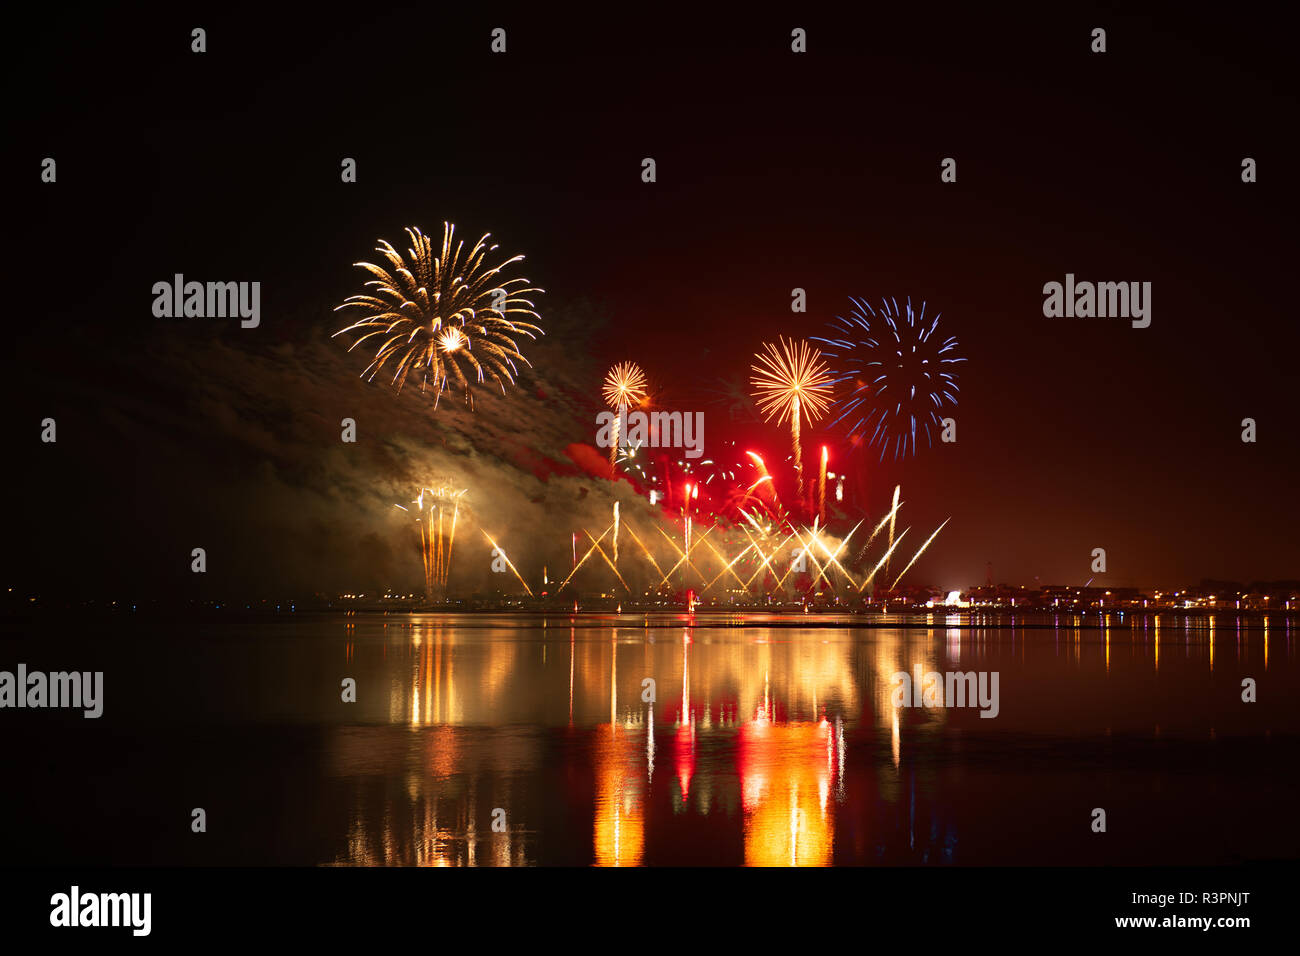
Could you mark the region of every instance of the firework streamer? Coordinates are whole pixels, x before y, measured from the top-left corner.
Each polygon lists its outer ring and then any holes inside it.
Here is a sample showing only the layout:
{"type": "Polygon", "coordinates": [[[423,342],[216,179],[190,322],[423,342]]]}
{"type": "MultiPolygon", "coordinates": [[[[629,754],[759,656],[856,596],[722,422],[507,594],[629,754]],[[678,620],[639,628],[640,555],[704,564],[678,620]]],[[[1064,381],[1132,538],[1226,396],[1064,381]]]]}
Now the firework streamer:
{"type": "Polygon", "coordinates": [[[910,530],[910,528],[905,530],[889,548],[858,587],[860,593],[873,581],[875,576],[887,563],[895,548],[900,544],[910,530]]]}
{"type": "Polygon", "coordinates": [[[890,589],[893,590],[901,579],[916,561],[920,557],[943,528],[950,520],[951,520],[949,517],[939,526],[925,542],[894,581],[890,589]]]}
{"type": "Polygon", "coordinates": [[[747,528],[743,529],[750,541],[759,559],[759,565],[751,576],[743,583],[747,590],[758,576],[765,573],[775,579],[778,571],[772,566],[771,561],[785,542],[781,543],[769,553],[763,550],[760,541],[765,541],[768,536],[766,530],[754,525],[761,540],[756,540],[747,528]]]}
{"type": "MultiPolygon", "coordinates": [[[[895,518],[898,511],[901,486],[896,486],[894,490],[889,520],[889,553],[892,553],[894,540],[895,518]]],[[[885,566],[886,575],[888,573],[889,563],[887,558],[885,566]]]]}
{"type": "MultiPolygon", "coordinates": [[[[666,584],[679,567],[685,566],[695,570],[698,575],[699,571],[689,559],[690,550],[683,551],[669,535],[660,528],[659,531],[668,542],[681,556],[678,560],[662,577],[657,587],[666,584]]],[[[707,528],[702,535],[691,543],[690,548],[692,549],[705,539],[714,528],[707,528]]],[[[684,578],[686,573],[684,569],[684,578]]]]}
{"type": "Polygon", "coordinates": [[[701,587],[701,592],[707,592],[712,585],[723,574],[730,572],[739,584],[743,586],[744,582],[732,568],[736,561],[746,552],[748,548],[730,562],[723,553],[710,542],[704,540],[703,545],[709,549],[723,566],[723,571],[709,582],[701,587]]]}
{"type": "Polygon", "coordinates": [[[618,544],[620,525],[620,503],[616,501],[613,506],[613,536],[612,547],[614,564],[617,564],[619,555],[618,544]]]}
{"type": "MultiPolygon", "coordinates": [[[[707,592],[723,575],[730,572],[736,579],[743,589],[747,582],[738,575],[733,569],[735,565],[748,553],[756,548],[755,544],[752,542],[742,550],[724,566],[722,570],[701,589],[707,592]]],[[[720,559],[725,559],[725,556],[719,555],[720,559]]]]}
{"type": "Polygon", "coordinates": [[[617,413],[611,427],[610,463],[611,467],[615,464],[621,440],[626,442],[626,435],[620,435],[620,423],[625,420],[628,408],[643,401],[647,393],[647,382],[645,374],[637,364],[629,361],[616,364],[607,373],[602,390],[602,397],[608,406],[617,413]]]}
{"type": "Polygon", "coordinates": [[[804,530],[810,535],[806,544],[801,536],[795,535],[806,552],[811,558],[814,544],[819,546],[826,559],[824,567],[813,558],[815,564],[818,568],[818,575],[812,584],[816,585],[818,579],[823,580],[830,586],[834,588],[834,583],[826,573],[826,569],[833,567],[841,572],[852,587],[857,587],[851,575],[843,566],[838,559],[847,547],[850,540],[863,522],[859,521],[833,552],[822,538],[823,529],[813,528],[804,530]]]}
{"type": "Polygon", "coordinates": [[[893,520],[901,506],[902,502],[899,500],[875,527],[860,551],[857,560],[862,560],[870,546],[874,540],[885,526],[893,520]]]}
{"type": "Polygon", "coordinates": [[[418,228],[406,228],[412,245],[405,256],[381,239],[377,249],[388,263],[384,266],[363,262],[353,264],[375,277],[365,283],[366,293],[351,296],[334,311],[352,309],[360,318],[333,334],[360,333],[348,351],[364,344],[376,348],[373,359],[361,375],[369,381],[385,366],[393,371],[391,383],[399,391],[413,373],[419,381],[421,391],[433,390],[436,404],[448,386],[463,392],[466,404],[472,407],[472,386],[490,380],[504,390],[515,382],[520,364],[529,365],[519,349],[520,337],[535,339],[543,330],[528,319],[539,319],[529,295],[543,290],[529,286],[527,278],[503,278],[501,273],[524,258],[518,255],[490,267],[486,258],[498,248],[486,234],[465,254],[465,243],[454,239],[454,226],[445,222],[440,254],[418,228]]]}
{"type": "MultiPolygon", "coordinates": [[[[689,556],[692,549],[691,539],[692,535],[692,525],[689,511],[692,499],[692,486],[687,482],[684,495],[683,515],[685,550],[685,555],[689,556]]],[[[683,587],[687,587],[688,581],[687,569],[683,568],[683,587]]],[[[688,559],[687,566],[691,565],[688,559]]]]}
{"type": "Polygon", "coordinates": [[[818,505],[817,509],[818,519],[818,523],[824,526],[825,522],[825,501],[828,457],[828,451],[826,446],[823,446],[821,455],[818,485],[818,505]]]}
{"type": "Polygon", "coordinates": [[[447,481],[432,487],[420,488],[414,503],[416,507],[416,522],[426,583],[426,598],[431,601],[445,597],[461,500],[468,489],[457,489],[447,481]]]}
{"type": "MultiPolygon", "coordinates": [[[[583,531],[592,542],[592,546],[596,553],[599,553],[602,558],[609,566],[625,589],[631,595],[631,590],[613,562],[605,552],[599,545],[599,541],[591,536],[589,532],[583,531]]],[[[602,533],[602,540],[604,536],[602,533]]]]}
{"type": "Polygon", "coordinates": [[[901,311],[894,299],[883,300],[880,313],[862,300],[851,298],[852,310],[848,318],[838,317],[831,323],[832,337],[812,337],[825,346],[826,357],[836,366],[833,382],[850,386],[849,395],[837,406],[832,426],[847,422],[851,439],[880,449],[880,460],[892,450],[894,459],[917,453],[919,434],[932,444],[932,430],[941,430],[942,419],[957,402],[958,390],[955,365],[966,360],[958,356],[956,337],[943,338],[937,333],[938,315],[927,323],[924,301],[918,314],[909,300],[901,311]]]}
{"type": "Polygon", "coordinates": [[[801,442],[801,420],[806,417],[811,425],[828,410],[833,392],[832,379],[819,351],[804,341],[787,340],[779,336],[778,345],[766,343],[762,352],[756,354],[757,364],[752,366],[751,385],[755,399],[767,421],[790,425],[796,477],[796,498],[804,508],[804,487],[801,442]]]}
{"type": "MultiPolygon", "coordinates": [[[[482,532],[492,548],[499,553],[501,557],[531,598],[533,593],[505,552],[484,529],[482,532]]],[[[544,583],[545,581],[545,567],[544,569],[544,583]]]]}
{"type": "MultiPolygon", "coordinates": [[[[556,592],[558,595],[573,577],[576,572],[596,550],[600,541],[612,530],[612,526],[605,529],[600,538],[592,539],[593,544],[579,561],[576,557],[576,531],[573,536],[575,551],[574,566],[570,574],[560,585],[556,592]]],[[[590,533],[584,530],[584,534],[591,538],[590,533]]]]}
{"type": "Polygon", "coordinates": [[[636,534],[630,523],[626,529],[636,543],[641,549],[650,563],[655,569],[656,572],[663,576],[662,569],[649,550],[636,534]]]}

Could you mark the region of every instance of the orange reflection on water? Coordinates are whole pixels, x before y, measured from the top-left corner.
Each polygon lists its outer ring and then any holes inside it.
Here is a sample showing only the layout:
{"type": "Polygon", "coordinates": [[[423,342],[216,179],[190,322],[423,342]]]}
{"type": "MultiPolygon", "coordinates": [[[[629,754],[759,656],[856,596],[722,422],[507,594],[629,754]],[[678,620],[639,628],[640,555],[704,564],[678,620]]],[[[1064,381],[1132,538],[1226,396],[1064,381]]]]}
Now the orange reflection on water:
{"type": "Polygon", "coordinates": [[[596,782],[594,837],[595,864],[599,866],[637,866],[642,862],[645,824],[644,795],[641,782],[643,745],[641,733],[630,731],[621,726],[607,724],[596,727],[592,743],[596,782]]]}
{"type": "Polygon", "coordinates": [[[833,813],[828,801],[834,767],[834,740],[831,726],[826,720],[778,725],[761,716],[740,728],[738,757],[744,812],[745,864],[752,866],[822,866],[831,864],[833,841],[833,813]]]}

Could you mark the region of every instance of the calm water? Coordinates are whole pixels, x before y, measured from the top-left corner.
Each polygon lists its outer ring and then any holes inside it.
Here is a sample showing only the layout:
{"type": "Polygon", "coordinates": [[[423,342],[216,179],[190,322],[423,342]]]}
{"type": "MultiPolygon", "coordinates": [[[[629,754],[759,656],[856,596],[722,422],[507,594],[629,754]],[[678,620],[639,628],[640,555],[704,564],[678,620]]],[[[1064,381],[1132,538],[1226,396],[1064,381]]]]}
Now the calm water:
{"type": "Polygon", "coordinates": [[[1111,615],[1108,627],[1075,627],[1075,619],[1006,619],[986,626],[940,615],[862,628],[862,619],[751,616],[684,619],[676,616],[342,615],[208,616],[190,619],[52,616],[5,622],[0,668],[105,670],[105,716],[96,722],[62,712],[4,711],[6,862],[409,865],[1205,864],[1300,857],[1300,724],[1294,621],[1197,623],[1111,615]],[[893,674],[919,671],[998,671],[1000,713],[986,720],[973,708],[894,708],[893,674]],[[189,832],[193,807],[207,810],[208,833],[189,832]],[[1257,680],[1259,703],[1241,702],[1242,678],[1257,680]],[[1107,834],[1089,829],[1094,807],[1107,810],[1107,834]],[[356,679],[357,703],[341,702],[341,681],[356,679]],[[654,680],[654,703],[642,700],[646,678],[654,680]],[[504,833],[492,829],[496,809],[504,810],[504,833]]]}

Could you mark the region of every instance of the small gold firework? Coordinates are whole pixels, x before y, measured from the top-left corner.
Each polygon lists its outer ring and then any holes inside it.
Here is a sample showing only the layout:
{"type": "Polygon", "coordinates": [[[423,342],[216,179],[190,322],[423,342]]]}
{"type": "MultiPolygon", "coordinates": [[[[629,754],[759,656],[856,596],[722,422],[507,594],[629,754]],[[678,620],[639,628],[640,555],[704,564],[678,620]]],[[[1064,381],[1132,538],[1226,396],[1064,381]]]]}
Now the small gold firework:
{"type": "MultiPolygon", "coordinates": [[[[636,363],[630,361],[615,364],[606,375],[601,395],[606,404],[621,415],[625,409],[642,401],[647,393],[647,380],[643,371],[636,363]]],[[[618,420],[612,422],[612,440],[610,448],[610,467],[615,465],[619,449],[618,420]]]]}
{"type": "Polygon", "coordinates": [[[759,363],[752,366],[751,385],[754,390],[753,395],[765,419],[779,424],[790,423],[796,478],[797,497],[802,501],[804,488],[800,436],[801,418],[806,417],[810,424],[828,411],[832,394],[832,377],[818,350],[802,339],[798,342],[779,337],[779,347],[769,342],[755,357],[759,363]]]}
{"type": "Polygon", "coordinates": [[[519,350],[518,337],[536,338],[543,329],[526,319],[539,319],[529,295],[543,290],[529,286],[527,278],[501,278],[501,272],[525,257],[518,255],[490,268],[485,259],[498,248],[486,234],[465,254],[465,243],[454,239],[454,225],[445,222],[440,255],[417,227],[405,229],[412,244],[405,257],[382,239],[377,249],[387,261],[386,267],[364,262],[354,263],[375,277],[365,283],[368,293],[351,296],[334,311],[352,308],[361,311],[361,318],[334,334],[361,332],[348,351],[368,342],[379,347],[362,375],[370,381],[385,366],[393,369],[392,383],[399,391],[413,372],[419,380],[421,391],[432,388],[438,400],[449,385],[464,392],[467,404],[472,404],[471,387],[491,379],[504,391],[507,384],[514,385],[519,363],[530,364],[519,350]]]}
{"type": "Polygon", "coordinates": [[[604,381],[602,396],[607,405],[616,410],[640,403],[647,394],[647,379],[641,368],[635,363],[630,361],[617,364],[610,369],[604,381]]]}

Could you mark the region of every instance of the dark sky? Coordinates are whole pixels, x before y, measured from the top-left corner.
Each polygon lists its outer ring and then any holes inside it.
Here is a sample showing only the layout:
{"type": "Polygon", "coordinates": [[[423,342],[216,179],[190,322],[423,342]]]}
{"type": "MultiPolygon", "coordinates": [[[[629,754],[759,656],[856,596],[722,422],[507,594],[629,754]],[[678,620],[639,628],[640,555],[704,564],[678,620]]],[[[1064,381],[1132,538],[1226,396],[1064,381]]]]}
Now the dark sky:
{"type": "MultiPolygon", "coordinates": [[[[611,493],[578,472],[538,478],[537,460],[571,464],[564,449],[593,439],[594,391],[610,362],[635,357],[667,407],[692,408],[709,379],[745,380],[753,351],[777,335],[819,336],[852,296],[924,300],[962,347],[957,440],[881,466],[873,454],[854,463],[855,499],[877,516],[899,482],[916,536],[953,517],[914,575],[950,588],[983,582],[987,561],[1002,581],[1083,582],[1093,547],[1106,547],[1112,585],[1300,577],[1294,485],[1299,463],[1295,388],[1295,91],[1290,32],[1257,9],[1205,15],[1173,5],[1142,16],[1112,6],[1014,12],[816,8],[717,15],[659,4],[550,18],[541,10],[358,7],[349,18],[310,7],[300,16],[221,4],[203,12],[40,12],[9,57],[21,81],[5,167],[12,194],[6,374],[7,575],[22,588],[137,595],[190,586],[188,548],[213,541],[209,593],[241,596],[404,582],[417,567],[382,514],[423,469],[465,466],[479,485],[515,489],[479,496],[480,520],[512,529],[536,561],[611,493]],[[513,400],[471,417],[356,381],[364,362],[327,337],[338,325],[329,310],[359,285],[352,263],[411,224],[436,235],[445,219],[525,253],[549,335],[513,400]],[[179,271],[194,279],[261,281],[263,324],[153,318],[151,286],[179,271]],[[1152,327],[1137,330],[1121,319],[1045,319],[1042,286],[1070,272],[1083,280],[1152,282],[1152,327]],[[341,449],[337,421],[364,408],[360,448],[341,449]],[[44,416],[58,419],[57,447],[37,441],[44,416]],[[359,183],[339,183],[342,157],[358,159],[359,183]],[[790,314],[791,288],[808,290],[808,314],[790,314]],[[1089,53],[1090,30],[1107,28],[1108,53],[1089,53]],[[43,157],[58,159],[58,183],[38,181],[43,157]],[[1242,157],[1258,160],[1259,183],[1240,182],[1242,157]],[[789,52],[794,26],[808,30],[808,54],[789,52]],[[208,53],[190,53],[192,27],[207,29],[208,53]],[[958,182],[940,183],[940,159],[957,159],[958,182]],[[508,53],[489,52],[489,32],[507,29],[508,53]],[[1258,420],[1258,443],[1239,440],[1245,416],[1258,420]],[[656,158],[658,182],[640,181],[645,156],[656,158]],[[554,498],[583,503],[557,514],[554,498]]],[[[736,430],[713,418],[706,438],[786,447],[779,429],[736,430]]],[[[815,430],[808,443],[830,442],[839,460],[843,435],[815,430]]]]}

